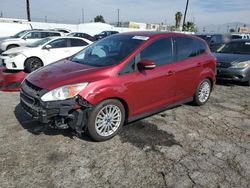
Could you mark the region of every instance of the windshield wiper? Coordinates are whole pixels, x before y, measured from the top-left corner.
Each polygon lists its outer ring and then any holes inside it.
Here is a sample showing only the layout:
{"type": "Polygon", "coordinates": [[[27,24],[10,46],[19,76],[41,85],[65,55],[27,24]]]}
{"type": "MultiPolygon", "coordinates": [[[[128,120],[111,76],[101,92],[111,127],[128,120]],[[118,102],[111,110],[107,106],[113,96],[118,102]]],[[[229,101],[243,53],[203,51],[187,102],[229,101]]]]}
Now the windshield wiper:
{"type": "Polygon", "coordinates": [[[83,63],[79,60],[73,60],[71,59],[72,62],[81,63],[81,64],[83,63]]]}

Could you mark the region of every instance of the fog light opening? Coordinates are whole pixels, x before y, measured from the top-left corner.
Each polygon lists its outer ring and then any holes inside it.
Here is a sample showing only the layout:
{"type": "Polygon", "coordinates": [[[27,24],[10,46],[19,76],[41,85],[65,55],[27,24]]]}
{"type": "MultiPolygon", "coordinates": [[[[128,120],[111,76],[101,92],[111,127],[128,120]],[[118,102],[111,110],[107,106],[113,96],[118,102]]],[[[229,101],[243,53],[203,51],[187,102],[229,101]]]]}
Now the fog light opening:
{"type": "Polygon", "coordinates": [[[14,68],[16,68],[17,67],[15,63],[13,61],[12,66],[14,68]]]}

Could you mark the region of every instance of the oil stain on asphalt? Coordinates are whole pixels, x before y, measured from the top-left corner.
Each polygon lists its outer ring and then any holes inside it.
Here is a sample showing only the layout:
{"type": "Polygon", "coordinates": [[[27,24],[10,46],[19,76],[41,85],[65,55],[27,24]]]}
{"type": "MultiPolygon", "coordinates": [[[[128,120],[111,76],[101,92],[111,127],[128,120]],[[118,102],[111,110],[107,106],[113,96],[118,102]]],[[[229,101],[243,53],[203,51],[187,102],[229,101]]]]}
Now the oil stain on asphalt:
{"type": "Polygon", "coordinates": [[[123,129],[119,135],[122,143],[130,143],[135,146],[143,150],[146,146],[147,147],[151,148],[151,150],[156,150],[156,146],[165,146],[170,147],[174,145],[178,145],[181,146],[181,144],[175,140],[174,135],[162,130],[158,129],[157,125],[143,121],[137,121],[137,122],[124,126],[123,129]]]}

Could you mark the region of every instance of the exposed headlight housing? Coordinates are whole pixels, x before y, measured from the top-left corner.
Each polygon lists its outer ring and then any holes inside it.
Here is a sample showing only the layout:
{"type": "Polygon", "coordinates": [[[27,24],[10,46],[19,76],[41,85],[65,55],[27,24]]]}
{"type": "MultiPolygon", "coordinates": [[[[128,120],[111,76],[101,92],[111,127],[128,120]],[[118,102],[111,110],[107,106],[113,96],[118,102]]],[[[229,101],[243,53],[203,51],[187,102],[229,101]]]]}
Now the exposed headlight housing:
{"type": "Polygon", "coordinates": [[[7,55],[10,56],[8,57],[12,58],[19,55],[21,53],[12,53],[7,55]]]}
{"type": "Polygon", "coordinates": [[[72,85],[68,85],[60,87],[48,92],[49,93],[44,94],[41,98],[42,101],[46,102],[53,101],[57,101],[64,100],[75,97],[78,93],[84,89],[88,84],[88,82],[86,82],[84,83],[72,85]]]}
{"type": "Polygon", "coordinates": [[[242,69],[247,67],[250,66],[250,61],[244,61],[246,62],[241,62],[233,65],[231,68],[242,69]]]}

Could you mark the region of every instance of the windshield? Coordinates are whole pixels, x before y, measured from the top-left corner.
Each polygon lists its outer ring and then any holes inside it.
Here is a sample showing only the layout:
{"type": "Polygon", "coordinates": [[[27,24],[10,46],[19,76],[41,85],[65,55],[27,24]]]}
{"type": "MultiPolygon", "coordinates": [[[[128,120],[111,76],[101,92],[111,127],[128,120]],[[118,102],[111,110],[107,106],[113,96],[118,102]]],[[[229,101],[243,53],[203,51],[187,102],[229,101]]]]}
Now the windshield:
{"type": "Polygon", "coordinates": [[[29,31],[25,30],[20,32],[19,32],[13,36],[11,37],[14,38],[21,38],[19,37],[24,36],[22,35],[29,31]]]}
{"type": "Polygon", "coordinates": [[[100,67],[112,65],[120,63],[123,60],[146,40],[149,38],[147,37],[140,36],[122,35],[114,35],[110,37],[93,44],[85,49],[74,56],[72,57],[71,61],[77,62],[83,64],[100,67]]]}
{"type": "Polygon", "coordinates": [[[52,39],[51,37],[46,37],[48,38],[41,39],[31,44],[27,45],[27,47],[33,47],[34,48],[42,45],[46,43],[52,39]]]}
{"type": "Polygon", "coordinates": [[[227,44],[225,44],[220,48],[216,51],[219,53],[223,53],[240,54],[250,54],[250,41],[248,42],[240,41],[242,42],[231,42],[227,44]]]}

